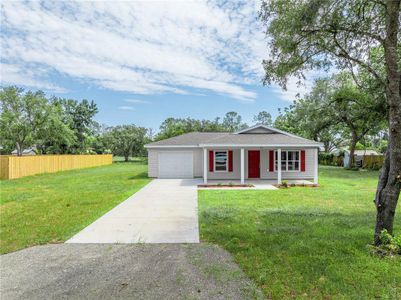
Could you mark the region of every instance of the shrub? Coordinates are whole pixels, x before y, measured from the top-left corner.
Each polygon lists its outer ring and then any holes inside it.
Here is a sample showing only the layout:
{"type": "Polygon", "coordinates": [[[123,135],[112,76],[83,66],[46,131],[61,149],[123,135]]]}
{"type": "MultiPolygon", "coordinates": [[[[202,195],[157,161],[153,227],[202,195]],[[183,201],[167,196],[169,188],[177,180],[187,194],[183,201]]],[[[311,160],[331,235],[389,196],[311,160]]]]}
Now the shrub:
{"type": "Polygon", "coordinates": [[[338,156],[332,153],[328,153],[322,152],[323,153],[319,153],[318,160],[320,165],[339,166],[343,166],[343,154],[338,155],[338,156]]]}
{"type": "Polygon", "coordinates": [[[363,168],[368,169],[374,170],[378,170],[383,166],[384,160],[384,156],[374,155],[365,155],[363,159],[363,168]]]}
{"type": "Polygon", "coordinates": [[[374,247],[373,248],[373,253],[382,256],[388,256],[401,255],[401,234],[395,237],[388,233],[387,230],[383,230],[380,235],[380,240],[382,244],[380,246],[374,247]]]}

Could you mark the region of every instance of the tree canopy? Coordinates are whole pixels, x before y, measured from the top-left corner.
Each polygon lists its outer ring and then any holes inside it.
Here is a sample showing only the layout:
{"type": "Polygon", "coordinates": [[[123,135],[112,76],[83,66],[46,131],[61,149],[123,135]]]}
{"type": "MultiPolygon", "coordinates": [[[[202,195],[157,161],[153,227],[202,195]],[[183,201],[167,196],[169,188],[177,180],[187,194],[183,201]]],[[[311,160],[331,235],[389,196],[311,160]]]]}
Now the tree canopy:
{"type": "Polygon", "coordinates": [[[25,93],[23,89],[15,87],[5,87],[0,92],[0,103],[1,107],[0,124],[0,140],[3,146],[10,150],[17,149],[17,155],[21,155],[23,150],[34,145],[43,150],[50,145],[56,146],[72,144],[75,140],[72,130],[61,121],[61,110],[50,102],[42,91],[33,92],[29,91],[25,93]]]}
{"type": "Polygon", "coordinates": [[[272,126],[273,123],[271,114],[265,111],[261,111],[261,112],[254,116],[253,120],[255,124],[261,124],[267,126],[272,126]]]}
{"type": "Polygon", "coordinates": [[[102,136],[102,139],[104,143],[111,151],[114,155],[120,156],[124,156],[126,162],[127,160],[128,162],[129,156],[144,156],[143,147],[148,140],[146,137],[147,129],[142,127],[138,127],[134,125],[121,125],[113,127],[102,136]]]}
{"type": "Polygon", "coordinates": [[[290,0],[267,0],[262,2],[260,13],[260,17],[265,25],[269,49],[268,58],[263,61],[265,73],[264,84],[276,82],[284,88],[289,78],[293,76],[301,80],[305,78],[310,70],[317,69],[328,71],[330,69],[348,70],[354,75],[354,71],[364,73],[374,80],[374,90],[384,92],[388,109],[387,122],[389,129],[388,145],[385,162],[380,175],[375,201],[377,212],[377,218],[375,232],[375,244],[380,245],[380,232],[385,229],[392,234],[393,229],[395,210],[397,205],[401,187],[401,124],[401,54],[399,33],[400,29],[400,0],[385,0],[381,1],[365,0],[344,1],[328,0],[308,0],[304,1],[290,0]]]}

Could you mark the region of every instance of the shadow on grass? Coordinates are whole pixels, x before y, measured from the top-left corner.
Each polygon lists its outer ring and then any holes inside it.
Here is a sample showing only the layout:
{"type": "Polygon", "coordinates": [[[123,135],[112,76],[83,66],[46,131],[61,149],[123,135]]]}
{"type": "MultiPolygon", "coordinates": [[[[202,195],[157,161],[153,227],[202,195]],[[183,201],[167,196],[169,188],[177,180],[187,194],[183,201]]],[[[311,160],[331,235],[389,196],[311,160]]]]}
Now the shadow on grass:
{"type": "Polygon", "coordinates": [[[148,179],[147,172],[142,172],[133,176],[128,177],[129,180],[142,179],[148,179]]]}
{"type": "Polygon", "coordinates": [[[130,157],[128,161],[124,161],[126,160],[122,157],[113,157],[113,163],[118,163],[116,164],[125,163],[143,164],[147,164],[148,160],[148,158],[146,157],[130,157]]]}
{"type": "Polygon", "coordinates": [[[114,164],[138,164],[142,165],[143,164],[147,164],[147,159],[143,159],[145,160],[137,160],[121,161],[113,161],[114,164]]]}

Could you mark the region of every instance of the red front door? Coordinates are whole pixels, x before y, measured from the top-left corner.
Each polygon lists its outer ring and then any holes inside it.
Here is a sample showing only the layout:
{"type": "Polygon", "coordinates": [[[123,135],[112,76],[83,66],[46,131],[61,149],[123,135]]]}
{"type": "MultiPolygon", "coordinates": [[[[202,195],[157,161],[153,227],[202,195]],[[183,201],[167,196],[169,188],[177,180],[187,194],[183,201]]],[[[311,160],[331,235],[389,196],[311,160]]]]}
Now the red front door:
{"type": "Polygon", "coordinates": [[[260,178],[260,151],[258,150],[252,150],[248,151],[248,178],[260,178]]]}

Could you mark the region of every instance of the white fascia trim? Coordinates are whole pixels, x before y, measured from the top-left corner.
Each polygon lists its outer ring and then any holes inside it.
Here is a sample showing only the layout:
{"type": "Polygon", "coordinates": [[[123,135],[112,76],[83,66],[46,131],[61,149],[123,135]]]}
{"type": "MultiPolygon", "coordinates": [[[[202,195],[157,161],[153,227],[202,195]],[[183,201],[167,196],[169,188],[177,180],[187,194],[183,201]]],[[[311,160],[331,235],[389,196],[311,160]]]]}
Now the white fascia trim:
{"type": "Polygon", "coordinates": [[[217,147],[221,147],[228,148],[226,147],[245,148],[259,147],[262,148],[282,148],[286,147],[291,148],[318,148],[322,145],[316,144],[318,145],[298,144],[274,144],[270,145],[252,144],[201,144],[198,146],[204,148],[217,147]]]}
{"type": "Polygon", "coordinates": [[[270,128],[266,126],[261,124],[259,124],[252,126],[235,132],[234,133],[234,134],[238,134],[252,130],[256,128],[257,128],[261,127],[266,129],[270,129],[270,128]]]}
{"type": "Polygon", "coordinates": [[[201,148],[197,145],[146,145],[143,147],[148,148],[201,148]]]}
{"type": "Polygon", "coordinates": [[[281,147],[296,148],[318,148],[323,146],[320,144],[313,145],[303,144],[274,144],[270,145],[252,144],[201,144],[199,145],[145,145],[144,147],[148,149],[157,148],[202,148],[221,147],[225,148],[229,147],[240,148],[250,148],[254,147],[267,148],[277,148],[281,147]]]}

